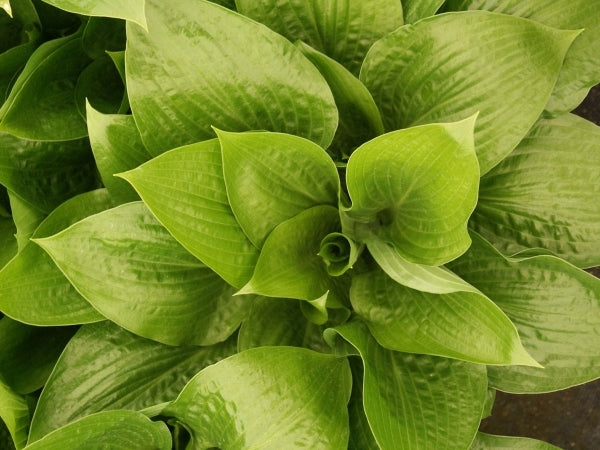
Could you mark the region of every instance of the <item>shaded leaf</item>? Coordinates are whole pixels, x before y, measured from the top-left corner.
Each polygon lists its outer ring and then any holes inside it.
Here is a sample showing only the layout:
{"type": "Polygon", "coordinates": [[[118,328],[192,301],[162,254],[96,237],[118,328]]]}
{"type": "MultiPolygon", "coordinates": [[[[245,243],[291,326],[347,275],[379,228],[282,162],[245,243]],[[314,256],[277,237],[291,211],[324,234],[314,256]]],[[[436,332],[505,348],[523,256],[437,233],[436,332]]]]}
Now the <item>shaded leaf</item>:
{"type": "Polygon", "coordinates": [[[133,21],[146,29],[145,6],[145,0],[128,0],[125,2],[118,0],[42,0],[45,2],[63,10],[88,16],[113,17],[133,21]]]}
{"type": "Polygon", "coordinates": [[[340,189],[340,184],[335,165],[321,147],[308,140],[296,136],[269,132],[233,133],[217,131],[222,153],[224,179],[231,208],[244,233],[256,247],[261,248],[267,237],[277,225],[312,207],[322,205],[337,206],[340,189]]]}
{"type": "Polygon", "coordinates": [[[36,48],[37,46],[35,42],[29,42],[13,47],[5,52],[0,54],[0,107],[8,97],[14,82],[25,65],[27,61],[36,48]]]}
{"type": "Polygon", "coordinates": [[[400,1],[392,0],[364,0],[359,2],[326,0],[322,1],[282,0],[236,0],[238,10],[243,14],[263,23],[292,41],[301,40],[344,65],[353,73],[357,74],[368,49],[375,41],[403,24],[402,5],[400,1]]]}
{"type": "Polygon", "coordinates": [[[151,154],[157,155],[169,149],[214,137],[211,126],[230,131],[266,130],[283,132],[305,137],[326,148],[332,140],[337,124],[337,112],[330,89],[319,73],[293,44],[260,24],[229,10],[206,1],[178,0],[171,2],[168,9],[160,0],[146,0],[149,33],[130,23],[127,27],[126,71],[129,96],[133,113],[145,144],[151,154]],[[156,134],[157,127],[162,131],[156,134]]]}
{"type": "Polygon", "coordinates": [[[290,347],[260,347],[241,352],[203,370],[188,383],[179,396],[163,413],[175,417],[190,430],[195,448],[217,447],[222,448],[250,448],[279,449],[283,448],[346,449],[348,440],[348,417],[347,406],[351,388],[351,374],[346,360],[305,349],[290,347]],[[207,409],[212,413],[206,414],[207,409]]]}
{"type": "Polygon", "coordinates": [[[0,417],[6,426],[9,432],[15,446],[19,450],[24,447],[27,441],[27,436],[29,425],[30,416],[28,404],[25,398],[15,392],[0,378],[0,417]]]}
{"type": "Polygon", "coordinates": [[[232,297],[235,289],[183,248],[154,217],[142,202],[132,202],[86,218],[53,236],[34,241],[50,254],[57,265],[82,296],[108,319],[141,336],[171,345],[210,345],[224,340],[235,331],[246,314],[250,303],[248,297],[232,297]]]}
{"type": "Polygon", "coordinates": [[[344,233],[360,242],[376,239],[393,244],[394,248],[407,260],[418,264],[433,265],[443,264],[463,253],[469,246],[467,221],[476,204],[479,179],[478,165],[473,146],[473,129],[475,116],[464,121],[447,124],[432,124],[388,133],[372,140],[358,148],[349,159],[346,175],[348,191],[353,205],[344,210],[342,217],[344,233]]]}
{"type": "Polygon", "coordinates": [[[238,223],[230,207],[224,180],[219,143],[216,139],[175,149],[155,158],[133,170],[119,175],[131,183],[156,217],[183,246],[232,285],[239,288],[250,279],[259,254],[258,249],[251,244],[238,223]]]}
{"type": "Polygon", "coordinates": [[[235,338],[210,347],[171,347],[136,336],[109,322],[104,322],[83,326],[68,344],[61,356],[39,399],[31,427],[30,440],[34,441],[75,420],[100,411],[122,409],[141,410],[150,406],[174,400],[192,376],[205,367],[235,353],[235,338]]]}
{"type": "Polygon", "coordinates": [[[580,267],[589,267],[600,265],[600,255],[598,251],[600,244],[600,186],[597,181],[600,177],[600,127],[579,117],[569,114],[550,120],[540,120],[515,151],[481,181],[479,201],[470,226],[505,253],[512,254],[527,248],[538,247],[544,248],[580,267]]]}
{"type": "Polygon", "coordinates": [[[488,367],[491,386],[504,391],[521,393],[544,392],[562,389],[599,378],[600,344],[600,280],[556,257],[547,255],[507,258],[498,253],[491,245],[478,235],[473,233],[473,244],[467,253],[451,265],[452,269],[491,298],[507,315],[515,323],[525,347],[544,368],[522,367],[488,367]]]}
{"type": "Polygon", "coordinates": [[[125,21],[116,19],[101,17],[89,17],[82,36],[82,44],[86,52],[90,57],[95,59],[106,55],[107,52],[124,51],[126,43],[125,21]]]}
{"type": "Polygon", "coordinates": [[[429,123],[456,121],[480,112],[475,128],[475,143],[482,174],[487,172],[513,150],[542,113],[554,86],[568,48],[579,32],[556,30],[526,19],[482,11],[470,11],[435,16],[401,28],[378,41],[370,50],[361,69],[360,79],[368,87],[380,109],[386,129],[391,130],[429,123]]]}
{"type": "Polygon", "coordinates": [[[119,73],[113,61],[107,54],[96,59],[83,70],[77,80],[74,93],[78,110],[81,116],[86,119],[86,102],[100,112],[107,114],[119,112],[125,90],[119,73]]]}
{"type": "Polygon", "coordinates": [[[349,360],[353,379],[352,392],[348,407],[349,411],[349,416],[350,434],[348,450],[380,450],[369,424],[364,408],[363,401],[364,369],[360,359],[355,357],[350,357],[349,360]]]}
{"type": "Polygon", "coordinates": [[[2,268],[17,254],[18,248],[17,242],[15,238],[16,228],[12,218],[0,217],[0,269],[2,268]]]}

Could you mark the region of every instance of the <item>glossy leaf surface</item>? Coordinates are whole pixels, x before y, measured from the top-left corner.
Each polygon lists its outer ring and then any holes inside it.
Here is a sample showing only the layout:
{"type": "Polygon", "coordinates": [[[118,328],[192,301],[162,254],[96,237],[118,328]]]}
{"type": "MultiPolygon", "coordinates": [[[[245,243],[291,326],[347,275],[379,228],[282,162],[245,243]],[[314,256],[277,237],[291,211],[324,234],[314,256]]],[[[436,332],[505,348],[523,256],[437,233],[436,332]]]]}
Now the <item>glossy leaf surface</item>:
{"type": "Polygon", "coordinates": [[[263,23],[292,41],[301,40],[344,65],[353,73],[357,74],[368,49],[375,41],[403,24],[402,7],[401,2],[393,0],[364,0],[359,2],[328,0],[323,1],[285,0],[236,0],[238,10],[243,14],[263,23]]]}
{"type": "MultiPolygon", "coordinates": [[[[72,286],[45,251],[31,242],[5,267],[0,272],[0,311],[16,320],[34,325],[47,326],[54,326],[87,323],[104,319],[72,286]]],[[[102,189],[79,195],[61,205],[42,222],[33,235],[34,238],[43,238],[54,234],[87,216],[109,208],[114,205],[106,190],[102,189]]]]}
{"type": "Polygon", "coordinates": [[[175,417],[185,425],[192,435],[194,448],[218,447],[232,449],[253,448],[268,449],[308,447],[315,449],[346,449],[348,441],[348,415],[347,408],[351,387],[351,375],[346,359],[293,347],[262,347],[247,350],[204,369],[188,383],[179,396],[163,413],[175,417]],[[208,409],[212,414],[204,413],[208,409]]]}
{"type": "Polygon", "coordinates": [[[414,355],[390,351],[379,346],[364,327],[356,322],[333,329],[358,350],[364,365],[363,400],[364,410],[378,445],[383,449],[446,448],[468,448],[476,433],[486,396],[487,382],[485,366],[425,355],[414,355]]]}
{"type": "Polygon", "coordinates": [[[387,131],[428,123],[457,121],[479,112],[475,130],[475,142],[482,173],[486,173],[514,149],[543,111],[553,89],[565,55],[578,32],[557,30],[522,18],[482,11],[471,11],[439,15],[399,29],[377,42],[370,50],[361,69],[361,79],[371,92],[381,112],[387,131]]]}
{"type": "Polygon", "coordinates": [[[109,448],[117,450],[124,450],[134,448],[142,442],[148,450],[171,450],[171,436],[165,422],[153,422],[141,413],[130,411],[118,411],[102,412],[90,415],[69,424],[59,429],[39,440],[29,444],[26,449],[39,450],[63,450],[69,448],[109,448]]]}
{"type": "Polygon", "coordinates": [[[171,345],[210,345],[228,338],[240,324],[249,306],[249,297],[231,297],[236,290],[183,248],[154,217],[142,202],[132,202],[84,219],[58,234],[34,241],[48,252],[61,270],[78,291],[100,312],[115,323],[141,336],[171,345]]]}
{"type": "Polygon", "coordinates": [[[60,358],[38,401],[30,432],[30,440],[35,441],[52,431],[87,415],[105,410],[125,409],[138,410],[175,399],[187,382],[200,370],[235,352],[235,339],[209,347],[195,347],[189,346],[171,347],[133,335],[112,323],[105,322],[83,326],[68,344],[60,358]]]}
{"type": "Polygon", "coordinates": [[[259,253],[257,248],[249,241],[236,219],[230,206],[224,181],[220,147],[216,139],[175,149],[148,162],[136,169],[119,175],[131,183],[155,216],[184,247],[232,285],[240,288],[251,278],[259,253]]]}
{"type": "Polygon", "coordinates": [[[470,450],[498,450],[502,449],[511,450],[557,450],[560,448],[548,443],[534,439],[522,437],[504,436],[499,436],[491,435],[486,433],[478,432],[470,450]]]}
{"type": "Polygon", "coordinates": [[[553,93],[546,107],[547,111],[555,115],[571,111],[584,99],[590,88],[600,82],[600,68],[597,62],[597,56],[600,51],[600,2],[596,0],[561,0],[549,2],[543,2],[532,0],[451,0],[446,2],[446,8],[457,10],[472,9],[482,9],[515,15],[537,21],[555,28],[563,29],[584,30],[575,41],[567,54],[553,93]]]}
{"type": "Polygon", "coordinates": [[[473,234],[473,244],[468,252],[451,266],[453,270],[490,297],[507,315],[515,323],[525,347],[544,368],[516,367],[489,368],[490,384],[500,390],[521,393],[554,391],[593,380],[600,377],[597,363],[600,359],[600,280],[554,256],[545,255],[509,258],[504,257],[478,235],[473,234]]]}
{"type": "Polygon", "coordinates": [[[118,18],[132,21],[146,28],[145,11],[145,0],[128,0],[124,2],[119,0],[42,0],[45,2],[61,9],[86,16],[94,16],[118,18]]]}
{"type": "Polygon", "coordinates": [[[479,179],[478,165],[473,146],[474,117],[463,121],[450,124],[434,124],[388,133],[364,144],[353,153],[348,163],[346,176],[348,191],[353,205],[342,216],[345,234],[361,242],[374,238],[393,244],[396,250],[406,259],[417,264],[436,265],[443,264],[463,253],[469,245],[467,221],[476,204],[479,179]]]}
{"type": "Polygon", "coordinates": [[[600,186],[597,181],[600,177],[600,127],[574,115],[566,115],[555,119],[539,121],[514,152],[510,155],[496,168],[482,179],[478,206],[472,217],[471,226],[504,253],[512,254],[527,248],[542,247],[580,267],[600,266],[600,206],[598,200],[600,186]]]}
{"type": "Polygon", "coordinates": [[[350,295],[352,304],[356,313],[365,320],[371,332],[380,344],[389,349],[412,353],[420,353],[454,358],[477,363],[492,364],[514,364],[537,365],[524,350],[514,325],[502,311],[490,300],[478,292],[457,292],[437,295],[417,291],[403,286],[397,283],[380,270],[354,276],[350,295]]]}
{"type": "Polygon", "coordinates": [[[159,0],[146,0],[146,7],[149,33],[130,23],[127,28],[128,40],[126,54],[127,85],[133,113],[145,144],[151,154],[157,155],[169,149],[214,137],[211,126],[230,131],[266,130],[284,132],[305,137],[325,147],[331,142],[337,125],[337,112],[331,92],[319,73],[292,43],[267,28],[243,16],[209,2],[189,0],[177,0],[170,3],[168,8],[159,0]],[[156,134],[157,126],[162,130],[156,134]]]}

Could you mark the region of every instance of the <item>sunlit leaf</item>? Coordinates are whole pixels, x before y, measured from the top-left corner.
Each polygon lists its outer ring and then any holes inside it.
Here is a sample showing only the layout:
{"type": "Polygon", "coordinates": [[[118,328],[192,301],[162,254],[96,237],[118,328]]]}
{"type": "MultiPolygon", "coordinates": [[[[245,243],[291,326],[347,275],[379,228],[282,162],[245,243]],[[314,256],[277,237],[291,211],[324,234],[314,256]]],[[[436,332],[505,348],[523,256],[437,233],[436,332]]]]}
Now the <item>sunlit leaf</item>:
{"type": "Polygon", "coordinates": [[[559,450],[559,447],[557,447],[548,443],[534,439],[522,437],[504,436],[499,436],[478,432],[475,439],[470,448],[472,450],[499,450],[503,449],[510,450],[559,450]]]}

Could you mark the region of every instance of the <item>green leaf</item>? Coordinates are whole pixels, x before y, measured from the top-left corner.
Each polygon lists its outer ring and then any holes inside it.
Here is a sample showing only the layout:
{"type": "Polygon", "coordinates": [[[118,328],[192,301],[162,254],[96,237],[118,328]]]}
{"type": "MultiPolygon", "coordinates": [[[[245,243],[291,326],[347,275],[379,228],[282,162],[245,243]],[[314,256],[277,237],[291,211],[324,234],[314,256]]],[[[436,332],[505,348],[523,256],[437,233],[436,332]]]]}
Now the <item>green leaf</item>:
{"type": "Polygon", "coordinates": [[[117,113],[120,109],[125,90],[121,77],[112,59],[108,55],[104,55],[96,59],[83,70],[78,78],[74,93],[78,110],[82,117],[86,119],[86,103],[89,103],[93,107],[104,114],[117,113]]]}
{"type": "MultiPolygon", "coordinates": [[[[25,323],[42,326],[53,326],[87,323],[105,319],[90,304],[78,294],[46,252],[34,244],[29,244],[0,271],[0,310],[8,316],[25,323]]],[[[112,201],[106,190],[102,189],[79,195],[61,205],[44,220],[33,234],[33,238],[42,238],[56,233],[83,218],[113,206],[112,201]]]]}
{"type": "Polygon", "coordinates": [[[328,83],[332,91],[339,113],[339,125],[331,145],[328,150],[337,160],[346,159],[357,146],[379,135],[384,133],[383,123],[378,109],[371,95],[365,86],[350,72],[337,62],[300,41],[296,44],[307,58],[314,64],[328,83]]]}
{"type": "Polygon", "coordinates": [[[325,263],[327,271],[330,276],[341,276],[347,271],[353,268],[363,248],[357,244],[342,233],[333,232],[324,237],[320,244],[319,255],[325,263]]]}
{"type": "Polygon", "coordinates": [[[267,237],[277,225],[314,206],[324,205],[337,206],[340,189],[340,183],[336,167],[324,150],[312,142],[297,136],[267,132],[233,133],[217,131],[222,153],[224,179],[231,208],[244,233],[256,247],[261,248],[267,237]]]}
{"type": "Polygon", "coordinates": [[[0,8],[0,54],[21,43],[20,28],[19,24],[4,10],[0,8]]]}
{"type": "Polygon", "coordinates": [[[90,414],[102,411],[120,409],[141,410],[150,406],[174,400],[185,385],[196,373],[205,367],[235,353],[235,338],[210,347],[168,346],[136,336],[109,322],[104,322],[83,326],[71,340],[62,354],[39,399],[31,426],[30,441],[36,441],[52,431],[90,414]]]}
{"type": "Polygon", "coordinates": [[[482,11],[469,11],[435,16],[401,28],[378,41],[370,50],[362,67],[360,78],[369,89],[381,112],[387,130],[391,130],[429,123],[456,121],[480,112],[475,129],[476,148],[482,174],[487,172],[513,150],[542,113],[554,86],[568,48],[579,32],[558,30],[521,18],[482,11]]]}
{"type": "Polygon", "coordinates": [[[318,255],[322,239],[330,233],[338,231],[340,226],[338,211],[330,206],[316,206],[305,211],[277,226],[267,239],[259,256],[252,279],[237,293],[242,294],[252,293],[272,297],[291,298],[310,301],[319,299],[328,292],[328,306],[339,306],[346,303],[347,294],[344,289],[344,279],[330,277],[323,259],[318,255]]]}
{"type": "Polygon", "coordinates": [[[436,266],[429,266],[413,263],[404,258],[390,245],[377,239],[368,240],[367,246],[370,253],[383,271],[396,282],[404,286],[420,291],[435,294],[445,294],[455,292],[472,292],[477,293],[478,291],[455,274],[444,267],[436,266]]]}
{"type": "Polygon", "coordinates": [[[401,256],[414,263],[429,265],[441,265],[459,256],[468,248],[469,240],[466,223],[476,204],[479,179],[478,165],[473,146],[473,129],[475,116],[463,121],[449,124],[432,124],[388,133],[365,144],[355,151],[349,160],[346,175],[348,191],[352,201],[352,207],[345,210],[342,216],[344,233],[360,242],[375,238],[392,244],[401,256]]]}
{"type": "Polygon", "coordinates": [[[238,10],[243,14],[265,24],[292,41],[301,40],[339,62],[349,69],[352,73],[357,74],[368,49],[375,41],[403,24],[402,6],[400,1],[392,0],[364,0],[359,2],[327,0],[323,1],[281,0],[236,0],[238,10]]]}
{"type": "Polygon", "coordinates": [[[538,365],[524,350],[514,325],[498,306],[485,296],[476,292],[456,292],[445,294],[431,294],[414,290],[398,284],[379,269],[354,276],[350,293],[351,302],[356,313],[365,320],[371,332],[380,344],[389,349],[411,353],[420,353],[459,359],[476,363],[491,364],[509,364],[538,365]]]}
{"type": "Polygon", "coordinates": [[[46,216],[46,214],[42,212],[37,208],[11,192],[9,195],[12,215],[16,228],[16,232],[15,236],[17,241],[19,252],[29,243],[29,239],[46,216]]]}
{"type": "Polygon", "coordinates": [[[589,267],[600,265],[600,206],[598,199],[600,188],[597,181],[600,177],[600,127],[574,115],[567,115],[551,120],[540,120],[515,151],[481,181],[479,202],[471,223],[472,228],[494,244],[502,252],[510,254],[532,247],[544,248],[580,267],[589,267]]]}
{"type": "Polygon", "coordinates": [[[330,340],[334,340],[336,332],[359,351],[364,364],[363,405],[365,413],[379,448],[399,450],[421,448],[440,449],[468,448],[476,433],[485,401],[487,386],[487,380],[485,366],[425,355],[414,355],[391,351],[380,347],[359,322],[353,322],[328,331],[330,340]]]}
{"type": "Polygon", "coordinates": [[[104,56],[109,52],[124,51],[126,44],[126,37],[125,22],[117,19],[100,17],[89,17],[82,36],[82,44],[87,54],[94,59],[104,56]]]}
{"type": "Polygon", "coordinates": [[[143,145],[133,117],[129,115],[113,115],[103,114],[95,110],[91,105],[87,104],[87,123],[90,142],[96,163],[104,184],[115,200],[123,203],[138,200],[139,196],[131,186],[122,179],[115,177],[114,174],[135,168],[152,158],[143,145]]]}
{"type": "Polygon", "coordinates": [[[172,442],[170,433],[165,423],[161,422],[153,422],[144,415],[133,411],[106,411],[90,415],[69,424],[32,443],[31,438],[27,450],[59,450],[81,448],[109,448],[117,450],[127,450],[143,444],[148,450],[170,450],[172,442]]]}
{"type": "Polygon", "coordinates": [[[350,434],[348,450],[381,450],[374,437],[364,410],[363,401],[364,368],[360,358],[350,357],[349,360],[353,379],[352,392],[348,407],[349,411],[349,418],[350,434]]]}
{"type": "Polygon", "coordinates": [[[151,154],[157,155],[169,149],[214,137],[211,126],[228,131],[268,130],[288,133],[308,138],[325,148],[330,144],[337,126],[337,112],[331,91],[319,73],[292,43],[265,27],[243,16],[210,2],[191,0],[177,0],[169,3],[168,9],[160,0],[146,0],[149,33],[130,23],[126,26],[128,40],[126,54],[127,85],[133,113],[145,144],[151,154]]]}
{"type": "Polygon", "coordinates": [[[348,417],[347,406],[351,389],[351,375],[346,359],[293,347],[261,347],[247,350],[226,359],[203,370],[188,383],[179,396],[163,413],[177,418],[191,432],[194,448],[217,447],[231,449],[253,448],[260,449],[305,448],[334,450],[347,448],[348,438],[348,417]]]}
{"type": "Polygon", "coordinates": [[[13,47],[5,52],[0,54],[0,106],[3,106],[4,101],[8,98],[14,82],[17,77],[25,65],[27,61],[38,45],[34,42],[28,42],[23,44],[13,47]]]}
{"type": "Polygon", "coordinates": [[[586,96],[590,88],[600,82],[600,67],[597,62],[597,56],[600,51],[600,10],[597,2],[586,0],[557,0],[549,2],[542,2],[535,0],[451,0],[446,2],[446,7],[453,10],[474,9],[483,9],[528,18],[555,28],[566,29],[582,29],[581,34],[573,43],[567,54],[553,93],[545,109],[551,114],[558,115],[573,110],[586,96]]]}
{"type": "Polygon", "coordinates": [[[402,0],[402,3],[404,11],[404,20],[407,24],[416,22],[421,19],[432,16],[437,12],[444,3],[444,0],[402,0]]]}
{"type": "Polygon", "coordinates": [[[155,158],[133,170],[119,175],[133,185],[143,200],[158,219],[185,248],[232,285],[239,288],[250,279],[259,254],[258,249],[251,244],[238,223],[230,207],[224,180],[219,143],[216,139],[175,149],[155,158]]]}
{"type": "Polygon", "coordinates": [[[86,218],[53,236],[35,240],[51,257],[80,294],[105,317],[138,335],[170,345],[210,345],[224,340],[235,331],[245,316],[250,305],[248,297],[232,297],[235,289],[183,248],[154,217],[142,202],[131,202],[86,218]]]}
{"type": "Polygon", "coordinates": [[[44,385],[65,345],[75,332],[74,327],[34,327],[17,322],[7,317],[3,317],[0,321],[0,347],[2,351],[0,355],[0,376],[16,393],[25,394],[31,393],[39,389],[44,385]]]}
{"type": "Polygon", "coordinates": [[[15,392],[0,378],[0,418],[5,424],[13,440],[15,447],[19,450],[23,448],[27,441],[27,436],[29,425],[30,416],[28,404],[25,398],[15,392]]]}
{"type": "Polygon", "coordinates": [[[516,325],[524,346],[544,368],[522,367],[489,367],[490,382],[493,387],[504,391],[520,393],[546,392],[562,389],[599,378],[600,318],[600,280],[554,256],[545,255],[509,258],[503,256],[481,237],[473,233],[473,244],[467,253],[451,265],[452,269],[491,298],[516,325]]]}
{"type": "Polygon", "coordinates": [[[16,229],[15,224],[11,218],[0,217],[0,269],[2,268],[17,254],[18,248],[17,242],[15,238],[16,229]]]}
{"type": "Polygon", "coordinates": [[[52,5],[58,8],[71,12],[88,16],[110,17],[124,19],[138,24],[145,29],[147,29],[145,13],[145,0],[128,0],[124,2],[120,0],[43,0],[44,2],[52,5]]]}
{"type": "Polygon", "coordinates": [[[85,122],[78,113],[74,95],[77,78],[90,61],[83,49],[81,39],[77,34],[44,43],[33,53],[15,83],[8,98],[0,110],[0,130],[25,139],[34,140],[57,141],[78,139],[87,136],[85,122]],[[33,116],[37,120],[30,120],[33,116]]]}
{"type": "Polygon", "coordinates": [[[502,449],[513,450],[559,450],[559,447],[557,447],[548,443],[534,439],[522,437],[504,436],[499,436],[478,432],[475,439],[470,448],[472,450],[498,450],[502,449]]]}
{"type": "Polygon", "coordinates": [[[37,208],[43,213],[47,214],[70,197],[97,187],[96,169],[94,165],[92,153],[87,139],[81,139],[69,141],[46,142],[21,139],[5,133],[0,133],[0,183],[19,197],[37,208]]]}

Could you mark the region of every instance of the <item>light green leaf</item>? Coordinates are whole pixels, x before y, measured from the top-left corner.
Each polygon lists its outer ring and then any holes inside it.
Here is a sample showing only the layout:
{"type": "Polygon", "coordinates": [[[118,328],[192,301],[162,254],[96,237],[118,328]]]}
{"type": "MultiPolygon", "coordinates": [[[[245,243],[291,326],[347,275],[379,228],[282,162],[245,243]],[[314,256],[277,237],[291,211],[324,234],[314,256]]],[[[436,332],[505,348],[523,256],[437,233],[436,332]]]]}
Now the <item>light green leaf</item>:
{"type": "Polygon", "coordinates": [[[125,202],[138,200],[139,196],[131,186],[122,179],[115,177],[114,174],[132,169],[152,158],[144,147],[132,116],[128,115],[111,115],[103,114],[95,110],[91,105],[87,104],[87,123],[89,136],[96,163],[104,184],[116,201],[125,203],[125,202]]]}
{"type": "Polygon", "coordinates": [[[27,441],[27,436],[29,425],[30,416],[28,404],[25,398],[15,392],[0,378],[0,418],[5,424],[13,440],[13,442],[17,450],[23,449],[27,441]]]}
{"type": "Polygon", "coordinates": [[[62,354],[39,399],[31,425],[30,440],[36,441],[52,431],[87,415],[106,410],[124,409],[141,410],[150,406],[174,400],[185,385],[196,373],[205,367],[235,353],[235,338],[210,347],[168,346],[136,336],[109,322],[104,322],[83,326],[69,343],[62,354]]]}
{"type": "Polygon", "coordinates": [[[446,2],[446,8],[454,10],[473,9],[481,9],[514,15],[534,20],[555,28],[566,29],[583,29],[582,33],[573,43],[567,54],[553,93],[545,109],[551,114],[558,115],[573,110],[586,96],[590,88],[600,82],[600,69],[597,56],[600,52],[600,3],[596,0],[558,0],[543,2],[535,0],[451,0],[446,2]]]}
{"type": "Polygon", "coordinates": [[[600,145],[600,127],[574,115],[565,115],[551,120],[540,120],[515,151],[495,169],[482,179],[478,206],[472,217],[471,227],[505,253],[510,254],[532,247],[544,248],[580,267],[589,267],[600,265],[600,204],[598,200],[600,193],[600,145]]]}
{"type": "Polygon", "coordinates": [[[63,10],[87,16],[109,17],[122,19],[134,22],[146,29],[145,4],[145,0],[129,0],[125,1],[119,0],[42,0],[45,2],[63,10]]]}
{"type": "Polygon", "coordinates": [[[300,41],[296,44],[307,58],[316,66],[328,83],[332,91],[339,113],[339,124],[333,141],[328,150],[337,160],[345,159],[361,144],[379,135],[384,133],[383,123],[378,109],[371,95],[365,86],[350,72],[337,62],[300,41]]]}
{"type": "Polygon", "coordinates": [[[360,323],[352,322],[327,331],[330,340],[334,340],[336,332],[360,352],[364,367],[363,402],[367,419],[379,447],[384,450],[425,449],[449,449],[468,448],[476,433],[485,401],[487,386],[487,380],[485,366],[425,355],[414,355],[391,351],[380,347],[360,323]]]}
{"type": "Polygon", "coordinates": [[[34,241],[48,252],[61,270],[82,296],[108,319],[141,336],[171,345],[210,345],[224,340],[235,331],[245,316],[250,304],[248,297],[232,297],[235,289],[183,248],[154,217],[142,202],[132,202],[86,218],[54,236],[34,241]]]}
{"type": "Polygon", "coordinates": [[[548,443],[534,439],[522,437],[504,436],[499,436],[478,432],[470,450],[498,450],[502,449],[511,450],[561,450],[557,447],[548,443]]]}
{"type": "Polygon", "coordinates": [[[251,278],[259,253],[258,249],[251,244],[238,223],[230,207],[223,176],[221,152],[217,139],[175,149],[155,158],[134,170],[118,175],[132,184],[143,200],[158,219],[185,248],[232,285],[239,288],[251,278]]]}
{"type": "Polygon", "coordinates": [[[11,218],[0,217],[0,269],[2,268],[17,254],[18,248],[17,242],[15,238],[16,229],[15,224],[11,218]]]}
{"type": "Polygon", "coordinates": [[[117,410],[101,412],[87,416],[61,428],[34,442],[30,440],[26,450],[60,450],[82,448],[91,449],[108,448],[118,450],[129,450],[138,446],[142,443],[147,450],[170,450],[172,444],[170,432],[164,422],[153,422],[144,415],[133,411],[117,410]]]}
{"type": "Polygon", "coordinates": [[[514,325],[504,313],[488,297],[476,292],[456,292],[445,294],[431,294],[410,289],[397,283],[380,270],[375,270],[354,277],[350,293],[351,302],[356,313],[365,320],[371,332],[380,344],[389,349],[411,353],[420,353],[459,359],[476,363],[491,364],[509,364],[538,365],[524,350],[514,325]]]}
{"type": "Polygon", "coordinates": [[[370,50],[361,69],[360,78],[369,89],[380,110],[387,130],[391,130],[429,123],[456,121],[480,112],[474,132],[476,147],[482,174],[487,172],[513,150],[542,113],[554,86],[568,48],[579,32],[557,30],[522,18],[483,11],[470,11],[435,16],[401,28],[378,41],[370,50]]]}
{"type": "Polygon", "coordinates": [[[17,241],[19,252],[29,243],[29,239],[46,216],[46,215],[33,205],[10,192],[9,195],[12,215],[16,228],[16,232],[15,236],[17,241]]]}
{"type": "MultiPolygon", "coordinates": [[[[89,303],[79,295],[47,254],[38,245],[29,244],[0,271],[0,311],[12,318],[25,323],[42,326],[54,326],[87,323],[105,319],[89,303]]],[[[112,201],[106,190],[102,189],[77,196],[61,205],[44,220],[33,234],[33,238],[42,238],[56,233],[83,218],[113,206],[112,201]]]]}
{"type": "Polygon", "coordinates": [[[396,0],[363,0],[359,2],[330,0],[322,1],[287,0],[236,0],[238,10],[243,14],[265,24],[292,41],[301,40],[344,65],[353,73],[357,74],[368,49],[375,41],[403,24],[402,3],[396,0]]]}
{"type": "Polygon", "coordinates": [[[465,255],[450,265],[452,269],[491,298],[516,325],[524,346],[544,368],[522,367],[489,368],[490,384],[499,390],[518,393],[545,392],[562,389],[599,378],[600,344],[600,280],[554,256],[544,255],[521,258],[507,258],[498,253],[491,245],[478,235],[473,233],[473,244],[465,255]]]}
{"type": "Polygon", "coordinates": [[[81,139],[69,141],[47,142],[21,139],[0,131],[0,183],[17,196],[39,209],[43,213],[48,214],[61,203],[77,194],[96,188],[98,184],[93,157],[87,139],[81,139]]]}
{"type": "Polygon", "coordinates": [[[362,246],[360,246],[342,233],[333,232],[324,237],[320,244],[319,255],[325,263],[327,271],[330,276],[341,276],[347,271],[353,268],[362,250],[362,246]]]}
{"type": "Polygon", "coordinates": [[[256,247],[261,248],[266,238],[276,226],[309,208],[321,205],[337,206],[340,189],[340,182],[335,165],[322,148],[310,141],[293,135],[266,132],[232,133],[217,131],[222,153],[224,179],[231,208],[244,233],[256,247]]]}
{"type": "Polygon", "coordinates": [[[247,350],[226,359],[203,370],[188,383],[179,396],[162,414],[174,416],[190,430],[194,448],[214,447],[232,449],[280,449],[305,448],[329,450],[346,449],[348,441],[348,415],[347,406],[351,389],[351,375],[346,359],[294,347],[261,347],[247,350]]]}
{"type": "Polygon", "coordinates": [[[455,292],[472,292],[477,293],[478,291],[455,274],[444,267],[438,266],[428,266],[410,262],[401,256],[391,245],[377,239],[373,239],[366,242],[370,253],[383,271],[396,282],[404,286],[420,291],[436,294],[445,294],[455,292]]]}
{"type": "Polygon", "coordinates": [[[444,3],[444,0],[402,0],[402,3],[404,11],[404,20],[406,24],[413,23],[424,18],[432,16],[437,12],[444,3]]]}
{"type": "Polygon", "coordinates": [[[166,9],[161,0],[146,0],[149,33],[128,22],[126,60],[127,84],[132,110],[144,143],[151,154],[157,155],[169,149],[214,137],[211,126],[230,131],[268,130],[288,133],[308,138],[325,148],[330,144],[337,126],[337,112],[331,91],[317,70],[289,41],[265,27],[230,10],[206,1],[186,0],[173,0],[166,9]]]}
{"type": "Polygon", "coordinates": [[[121,106],[125,90],[121,77],[112,59],[108,55],[104,55],[91,62],[81,73],[77,81],[74,94],[78,111],[83,118],[86,119],[86,103],[91,104],[94,108],[103,113],[109,114],[118,112],[121,106]]]}
{"type": "Polygon", "coordinates": [[[322,239],[330,233],[338,231],[340,226],[338,211],[330,206],[317,206],[304,211],[293,218],[286,221],[276,227],[267,239],[259,256],[252,279],[238,292],[243,294],[252,293],[272,297],[291,298],[310,301],[319,299],[328,292],[328,306],[339,306],[346,303],[347,294],[344,288],[344,279],[330,277],[323,259],[318,255],[322,239]]]}
{"type": "Polygon", "coordinates": [[[90,60],[83,50],[81,39],[76,34],[43,43],[29,58],[25,67],[17,79],[8,98],[0,110],[0,131],[8,132],[23,139],[49,141],[57,141],[78,139],[87,136],[85,123],[77,111],[74,94],[76,82],[82,70],[89,64],[90,60]],[[30,120],[33,116],[37,120],[30,120]]]}
{"type": "Polygon", "coordinates": [[[77,330],[73,327],[33,327],[13,320],[8,317],[3,317],[0,321],[0,349],[0,378],[19,394],[28,394],[40,389],[46,382],[55,363],[67,342],[77,330]]]}
{"type": "Polygon", "coordinates": [[[467,249],[470,242],[466,225],[468,219],[476,204],[479,179],[478,165],[473,146],[473,129],[475,116],[463,121],[449,124],[432,124],[388,133],[365,144],[355,151],[349,160],[346,175],[348,191],[352,202],[351,208],[345,210],[342,216],[344,233],[360,242],[375,238],[393,244],[400,255],[411,262],[428,265],[441,265],[457,257],[467,249]]]}

